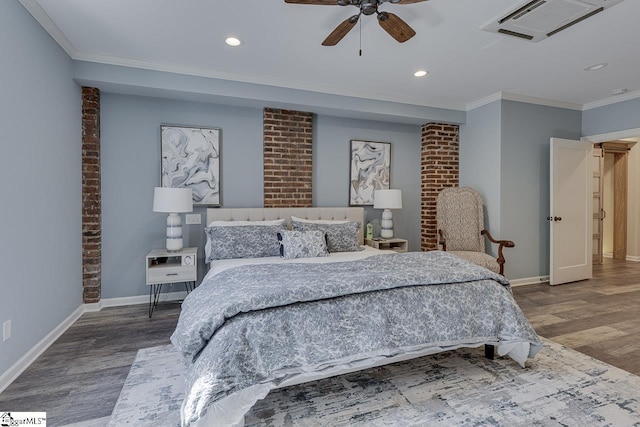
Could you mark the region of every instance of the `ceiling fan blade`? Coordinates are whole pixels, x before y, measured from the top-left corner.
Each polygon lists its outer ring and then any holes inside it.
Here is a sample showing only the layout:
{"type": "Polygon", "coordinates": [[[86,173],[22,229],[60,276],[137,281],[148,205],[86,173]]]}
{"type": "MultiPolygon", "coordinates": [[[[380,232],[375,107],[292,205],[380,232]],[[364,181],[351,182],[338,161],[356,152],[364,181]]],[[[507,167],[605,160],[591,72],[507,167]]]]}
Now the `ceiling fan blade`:
{"type": "Polygon", "coordinates": [[[396,3],[401,4],[411,4],[427,1],[429,0],[400,0],[396,3]]]}
{"type": "Polygon", "coordinates": [[[327,37],[322,43],[323,46],[334,46],[341,41],[348,32],[354,27],[358,20],[359,15],[354,15],[344,21],[335,28],[327,37]]]}
{"type": "MultiPolygon", "coordinates": [[[[338,5],[337,0],[285,0],[285,3],[296,4],[300,4],[319,5],[338,5]]],[[[420,0],[418,1],[422,1],[424,0],[420,0]]]]}
{"type": "Polygon", "coordinates": [[[409,25],[395,14],[387,12],[379,12],[378,19],[379,25],[390,35],[396,40],[401,43],[403,43],[412,38],[416,33],[409,25]]]}

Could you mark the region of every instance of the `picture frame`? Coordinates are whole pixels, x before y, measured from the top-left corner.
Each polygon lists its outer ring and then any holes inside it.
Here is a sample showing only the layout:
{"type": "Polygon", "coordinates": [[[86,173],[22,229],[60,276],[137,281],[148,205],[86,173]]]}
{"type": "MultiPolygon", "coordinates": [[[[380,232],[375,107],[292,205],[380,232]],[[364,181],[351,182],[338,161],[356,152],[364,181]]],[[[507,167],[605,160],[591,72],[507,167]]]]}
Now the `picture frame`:
{"type": "Polygon", "coordinates": [[[374,192],[378,190],[391,188],[390,187],[391,142],[379,142],[359,140],[350,140],[350,172],[349,195],[349,206],[372,206],[374,203],[374,192]]]}
{"type": "Polygon", "coordinates": [[[193,193],[193,205],[216,207],[220,206],[220,163],[221,129],[212,127],[178,126],[162,124],[161,129],[161,187],[182,188],[191,188],[193,193]]]}

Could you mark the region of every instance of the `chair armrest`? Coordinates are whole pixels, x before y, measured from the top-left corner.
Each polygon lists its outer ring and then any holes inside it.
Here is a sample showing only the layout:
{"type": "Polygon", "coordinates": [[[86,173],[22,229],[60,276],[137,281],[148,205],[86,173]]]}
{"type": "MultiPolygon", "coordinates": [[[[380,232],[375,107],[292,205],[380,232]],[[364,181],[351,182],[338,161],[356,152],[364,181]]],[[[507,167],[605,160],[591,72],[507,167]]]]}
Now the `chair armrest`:
{"type": "Polygon", "coordinates": [[[446,241],[444,235],[444,233],[442,229],[438,229],[438,240],[437,244],[442,245],[442,250],[445,251],[446,251],[446,241]]]}
{"type": "Polygon", "coordinates": [[[485,229],[481,231],[481,235],[486,235],[488,239],[491,243],[499,244],[498,251],[498,256],[497,261],[500,267],[500,274],[503,276],[505,259],[502,251],[503,247],[508,247],[510,248],[515,246],[514,242],[509,240],[504,240],[494,239],[491,235],[488,230],[485,229]]]}

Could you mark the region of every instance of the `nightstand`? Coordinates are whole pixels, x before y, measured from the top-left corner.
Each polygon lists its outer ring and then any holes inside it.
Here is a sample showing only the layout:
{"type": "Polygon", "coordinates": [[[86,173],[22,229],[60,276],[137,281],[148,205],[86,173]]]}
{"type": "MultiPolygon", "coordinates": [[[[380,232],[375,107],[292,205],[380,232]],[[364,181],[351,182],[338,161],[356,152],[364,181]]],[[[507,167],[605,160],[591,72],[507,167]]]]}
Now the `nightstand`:
{"type": "Polygon", "coordinates": [[[197,247],[192,247],[173,252],[165,249],[156,249],[151,251],[146,257],[146,283],[149,287],[149,317],[152,317],[153,311],[158,302],[163,284],[184,283],[188,293],[195,288],[197,277],[197,247]]]}
{"type": "Polygon", "coordinates": [[[365,244],[374,248],[382,250],[389,250],[397,252],[408,252],[408,241],[404,239],[393,238],[389,239],[375,238],[377,239],[365,239],[365,244]]]}

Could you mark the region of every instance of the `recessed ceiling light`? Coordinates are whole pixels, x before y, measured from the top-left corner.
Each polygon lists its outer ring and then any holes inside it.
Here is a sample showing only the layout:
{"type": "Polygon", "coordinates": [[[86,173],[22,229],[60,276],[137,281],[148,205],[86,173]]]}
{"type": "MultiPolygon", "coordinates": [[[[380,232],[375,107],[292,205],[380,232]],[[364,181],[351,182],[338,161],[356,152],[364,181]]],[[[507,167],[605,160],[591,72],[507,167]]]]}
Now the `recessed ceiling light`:
{"type": "Polygon", "coordinates": [[[612,91],[612,95],[616,96],[617,95],[621,95],[629,91],[625,88],[619,88],[621,89],[616,89],[612,91]]]}
{"type": "Polygon", "coordinates": [[[602,69],[608,66],[608,63],[598,63],[600,64],[595,64],[587,67],[583,70],[587,71],[594,71],[602,69]]]}
{"type": "Polygon", "coordinates": [[[235,37],[228,37],[225,39],[225,43],[230,46],[234,47],[239,46],[242,44],[241,40],[235,37]]]}
{"type": "Polygon", "coordinates": [[[424,70],[419,70],[412,74],[416,77],[423,77],[427,75],[428,75],[428,71],[424,70]]]}

